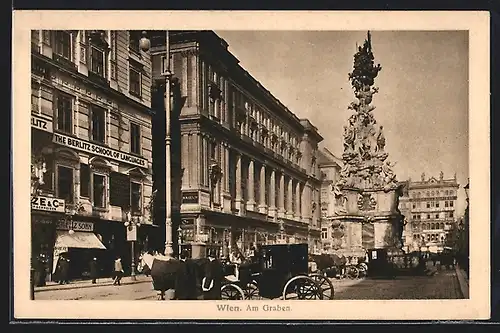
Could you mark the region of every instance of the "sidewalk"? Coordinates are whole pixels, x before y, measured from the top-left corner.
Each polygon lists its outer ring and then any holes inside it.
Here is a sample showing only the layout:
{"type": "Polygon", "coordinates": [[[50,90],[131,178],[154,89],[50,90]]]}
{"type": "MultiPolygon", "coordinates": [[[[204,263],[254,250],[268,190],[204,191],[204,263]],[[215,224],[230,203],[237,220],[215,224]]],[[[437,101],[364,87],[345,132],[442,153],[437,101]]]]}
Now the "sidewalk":
{"type": "MultiPolygon", "coordinates": [[[[35,287],[35,292],[42,292],[47,291],[58,290],[88,288],[104,286],[113,284],[113,278],[100,278],[102,279],[97,279],[97,283],[92,285],[91,280],[84,280],[76,281],[61,285],[55,282],[47,282],[47,285],[42,287],[35,287]]],[[[121,283],[123,285],[151,282],[152,282],[152,278],[144,275],[136,275],[136,281],[132,280],[130,276],[126,276],[122,278],[121,283]]]]}
{"type": "Polygon", "coordinates": [[[469,297],[469,280],[465,271],[457,264],[456,263],[455,268],[457,277],[461,292],[464,298],[468,299],[469,297]]]}

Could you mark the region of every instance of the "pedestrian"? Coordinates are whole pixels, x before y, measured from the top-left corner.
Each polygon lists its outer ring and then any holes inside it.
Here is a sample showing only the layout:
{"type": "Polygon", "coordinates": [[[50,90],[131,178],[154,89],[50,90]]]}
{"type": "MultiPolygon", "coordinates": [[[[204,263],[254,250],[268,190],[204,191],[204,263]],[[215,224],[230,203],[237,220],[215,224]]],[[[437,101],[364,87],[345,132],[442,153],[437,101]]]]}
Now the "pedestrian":
{"type": "Polygon", "coordinates": [[[195,268],[193,263],[188,260],[188,250],[183,250],[180,255],[179,266],[177,272],[175,276],[175,289],[174,300],[193,300],[197,299],[196,290],[197,292],[196,279],[195,268]]]}
{"type": "Polygon", "coordinates": [[[121,261],[121,259],[118,255],[114,263],[114,280],[113,285],[117,285],[120,286],[121,284],[121,279],[123,275],[124,272],[123,267],[121,261]]]}
{"type": "Polygon", "coordinates": [[[96,284],[97,279],[99,274],[98,269],[98,265],[97,258],[95,257],[93,257],[89,264],[90,268],[90,276],[92,280],[92,284],[96,284]]]}
{"type": "Polygon", "coordinates": [[[222,265],[219,260],[216,259],[216,253],[215,249],[209,249],[207,255],[209,261],[207,263],[205,269],[205,276],[202,281],[203,299],[206,300],[221,300],[221,287],[223,276],[223,272],[222,265]]]}
{"type": "Polygon", "coordinates": [[[69,284],[69,271],[70,259],[63,255],[63,256],[60,257],[60,273],[59,284],[69,284]]]}

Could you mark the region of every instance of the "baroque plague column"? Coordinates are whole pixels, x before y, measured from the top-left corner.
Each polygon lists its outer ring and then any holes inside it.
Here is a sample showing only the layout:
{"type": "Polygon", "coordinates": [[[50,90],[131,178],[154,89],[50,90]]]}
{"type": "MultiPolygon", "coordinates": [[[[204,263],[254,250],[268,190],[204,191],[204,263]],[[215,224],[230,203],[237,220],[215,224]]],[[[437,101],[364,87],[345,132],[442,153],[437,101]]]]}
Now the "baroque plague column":
{"type": "Polygon", "coordinates": [[[378,88],[374,87],[374,80],[381,69],[381,65],[374,65],[374,59],[372,51],[370,32],[363,46],[358,48],[358,52],[354,56],[354,70],[348,75],[358,101],[353,103],[347,108],[355,112],[348,118],[348,125],[344,127],[343,143],[344,147],[342,156],[344,164],[339,180],[333,187],[336,200],[336,207],[334,215],[329,217],[334,238],[334,249],[346,255],[364,256],[367,252],[371,259],[376,259],[379,251],[386,253],[390,251],[398,252],[401,247],[402,227],[402,216],[398,209],[398,199],[400,195],[400,187],[392,170],[393,165],[387,160],[389,154],[385,152],[385,140],[382,126],[378,126],[372,113],[375,108],[371,103],[373,95],[378,92],[378,88]]]}

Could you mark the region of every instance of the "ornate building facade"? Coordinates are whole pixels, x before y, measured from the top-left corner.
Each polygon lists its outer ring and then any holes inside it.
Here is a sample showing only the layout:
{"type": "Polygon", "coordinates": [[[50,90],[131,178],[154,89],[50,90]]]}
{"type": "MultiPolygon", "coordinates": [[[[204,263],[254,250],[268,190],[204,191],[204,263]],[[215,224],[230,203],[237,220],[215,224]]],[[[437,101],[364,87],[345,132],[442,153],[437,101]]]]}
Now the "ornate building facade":
{"type": "Polygon", "coordinates": [[[400,210],[405,216],[406,223],[404,231],[405,236],[404,238],[405,242],[404,246],[406,251],[423,251],[438,252],[443,250],[448,232],[457,219],[456,212],[457,193],[459,186],[456,177],[445,179],[442,171],[438,178],[434,177],[427,178],[423,172],[420,181],[413,181],[410,179],[405,182],[405,190],[400,202],[400,210]]]}
{"type": "Polygon", "coordinates": [[[329,218],[335,214],[335,198],[333,194],[333,187],[340,177],[340,174],[343,164],[342,160],[334,155],[331,151],[324,147],[319,150],[318,164],[320,169],[321,179],[321,205],[320,203],[321,211],[321,234],[322,250],[328,252],[332,251],[336,246],[334,239],[334,229],[332,228],[331,221],[329,218]]]}
{"type": "MultiPolygon", "coordinates": [[[[246,71],[239,65],[239,61],[228,50],[228,44],[212,31],[170,31],[171,69],[180,86],[180,93],[183,98],[183,106],[178,116],[179,138],[172,137],[173,145],[178,145],[180,156],[172,157],[172,162],[180,157],[180,178],[173,174],[170,179],[173,183],[180,180],[179,203],[173,197],[172,207],[179,206],[179,221],[173,221],[173,228],[179,231],[176,238],[193,251],[196,245],[204,244],[227,253],[232,247],[244,252],[251,244],[283,242],[308,242],[312,248],[320,245],[320,183],[317,159],[318,145],[322,138],[315,127],[306,119],[299,119],[246,71]]],[[[164,32],[150,32],[153,75],[160,69],[165,48],[164,32]]],[[[172,127],[177,121],[172,117],[172,127]]]]}
{"type": "Polygon", "coordinates": [[[121,256],[126,272],[130,272],[132,242],[126,241],[137,239],[136,253],[147,246],[148,235],[153,229],[148,207],[152,191],[151,94],[151,63],[149,55],[139,50],[137,37],[127,31],[94,30],[90,31],[75,30],[61,31],[33,30],[31,36],[31,66],[32,204],[32,255],[35,259],[42,254],[47,258],[49,275],[55,271],[58,258],[63,254],[70,259],[70,277],[77,278],[87,275],[89,260],[95,256],[104,275],[111,274],[114,257],[121,256]]]}

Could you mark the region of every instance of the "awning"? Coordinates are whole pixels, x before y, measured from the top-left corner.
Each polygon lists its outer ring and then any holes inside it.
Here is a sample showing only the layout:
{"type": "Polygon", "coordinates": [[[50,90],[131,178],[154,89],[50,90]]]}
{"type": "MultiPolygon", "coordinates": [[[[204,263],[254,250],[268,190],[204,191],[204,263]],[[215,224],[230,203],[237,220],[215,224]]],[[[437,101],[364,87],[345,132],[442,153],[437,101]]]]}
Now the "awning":
{"type": "Polygon", "coordinates": [[[67,231],[57,231],[57,237],[55,245],[55,248],[75,248],[98,249],[106,249],[106,248],[94,233],[86,232],[75,232],[71,234],[67,231]]]}

